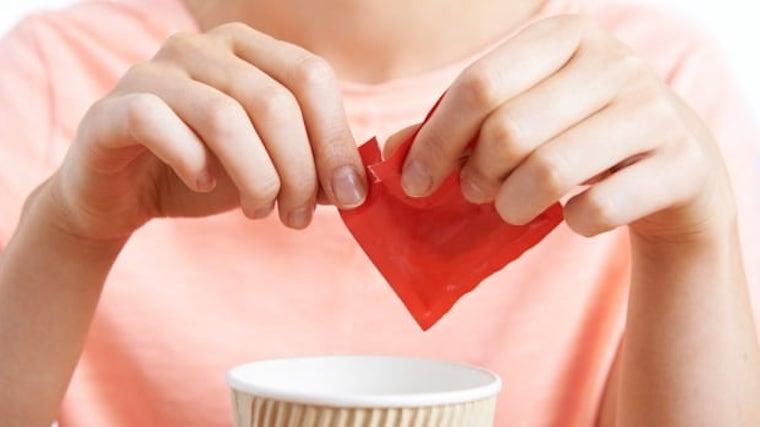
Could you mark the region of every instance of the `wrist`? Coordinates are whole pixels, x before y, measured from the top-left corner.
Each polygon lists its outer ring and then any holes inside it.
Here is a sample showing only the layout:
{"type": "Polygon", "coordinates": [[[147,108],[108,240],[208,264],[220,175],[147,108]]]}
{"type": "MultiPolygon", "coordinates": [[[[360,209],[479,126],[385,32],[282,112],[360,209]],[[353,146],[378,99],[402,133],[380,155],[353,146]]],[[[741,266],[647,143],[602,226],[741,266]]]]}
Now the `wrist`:
{"type": "Polygon", "coordinates": [[[738,227],[735,215],[717,218],[702,222],[697,226],[692,226],[680,228],[673,227],[666,232],[657,233],[643,232],[631,227],[631,242],[634,249],[644,250],[648,249],[657,250],[665,249],[669,250],[686,249],[712,248],[724,245],[738,235],[738,227]]]}
{"type": "Polygon", "coordinates": [[[743,271],[741,249],[737,224],[735,217],[719,219],[717,218],[697,230],[665,237],[631,233],[631,243],[634,283],[668,283],[672,286],[677,283],[691,283],[705,281],[710,282],[717,281],[717,277],[733,276],[743,271]]]}
{"type": "Polygon", "coordinates": [[[105,239],[98,239],[90,237],[70,209],[65,204],[62,196],[58,190],[57,176],[53,175],[30,194],[24,205],[16,234],[29,233],[36,235],[44,236],[46,245],[63,246],[77,249],[77,254],[90,253],[94,255],[100,254],[105,258],[115,258],[130,236],[122,236],[105,239]]]}
{"type": "Polygon", "coordinates": [[[705,186],[698,197],[680,206],[666,210],[632,224],[630,228],[633,248],[643,250],[695,250],[701,248],[709,249],[724,245],[728,242],[733,241],[738,234],[737,215],[736,204],[730,186],[725,178],[713,180],[705,186]]]}
{"type": "Polygon", "coordinates": [[[41,283],[76,293],[77,297],[90,295],[94,291],[99,292],[111,268],[127,239],[113,240],[98,240],[88,239],[73,233],[62,226],[57,212],[49,206],[49,201],[42,195],[42,186],[30,195],[25,205],[18,226],[3,252],[0,264],[0,283],[30,284],[34,287],[41,283]]]}

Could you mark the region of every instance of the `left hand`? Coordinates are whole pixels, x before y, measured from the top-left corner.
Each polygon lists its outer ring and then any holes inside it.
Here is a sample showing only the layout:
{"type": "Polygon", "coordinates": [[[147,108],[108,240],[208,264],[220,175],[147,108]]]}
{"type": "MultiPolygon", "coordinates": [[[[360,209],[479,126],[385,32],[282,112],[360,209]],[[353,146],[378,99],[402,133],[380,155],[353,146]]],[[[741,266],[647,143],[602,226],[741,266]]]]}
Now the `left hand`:
{"type": "Polygon", "coordinates": [[[468,200],[478,203],[493,202],[505,222],[526,224],[555,202],[580,186],[589,186],[565,204],[566,223],[578,233],[589,237],[627,224],[640,236],[667,240],[689,238],[710,232],[718,236],[734,218],[733,198],[717,144],[697,116],[629,48],[581,16],[560,16],[536,23],[466,69],[448,91],[437,110],[420,131],[405,163],[402,183],[409,196],[422,197],[431,193],[458,164],[474,137],[478,140],[461,171],[462,191],[468,200]]]}

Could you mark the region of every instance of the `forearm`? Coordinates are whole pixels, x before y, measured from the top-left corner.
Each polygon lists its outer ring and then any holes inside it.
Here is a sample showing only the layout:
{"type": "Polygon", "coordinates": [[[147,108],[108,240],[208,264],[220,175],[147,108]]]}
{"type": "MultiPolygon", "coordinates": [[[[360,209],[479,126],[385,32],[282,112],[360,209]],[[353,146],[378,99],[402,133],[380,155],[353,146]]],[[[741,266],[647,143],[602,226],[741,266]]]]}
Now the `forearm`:
{"type": "Polygon", "coordinates": [[[686,426],[703,426],[724,425],[739,426],[760,425],[760,360],[757,337],[741,260],[741,252],[735,227],[730,227],[726,233],[718,238],[699,243],[655,242],[633,236],[633,272],[626,330],[617,368],[615,418],[617,426],[665,425],[686,426]]]}
{"type": "Polygon", "coordinates": [[[55,415],[79,356],[104,280],[124,241],[115,241],[94,243],[78,238],[55,226],[55,207],[47,197],[41,197],[39,191],[30,197],[18,228],[0,259],[0,361],[0,417],[7,426],[49,426],[55,415]]]}

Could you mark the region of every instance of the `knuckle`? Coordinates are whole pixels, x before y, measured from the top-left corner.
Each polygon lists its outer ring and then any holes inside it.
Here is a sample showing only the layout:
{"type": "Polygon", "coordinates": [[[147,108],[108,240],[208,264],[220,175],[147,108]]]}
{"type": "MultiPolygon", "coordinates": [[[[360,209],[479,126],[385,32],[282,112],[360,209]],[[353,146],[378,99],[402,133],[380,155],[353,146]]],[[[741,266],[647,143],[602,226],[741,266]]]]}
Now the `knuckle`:
{"type": "Polygon", "coordinates": [[[329,63],[321,57],[315,55],[307,54],[297,62],[295,69],[295,76],[298,81],[307,87],[322,86],[333,82],[335,77],[333,70],[329,63]]]}
{"type": "Polygon", "coordinates": [[[651,118],[651,123],[661,129],[670,129],[673,133],[673,137],[683,139],[687,137],[687,132],[685,127],[681,125],[681,118],[675,106],[670,100],[668,96],[658,84],[649,84],[643,90],[644,115],[649,114],[651,118]]]}
{"type": "Polygon", "coordinates": [[[145,85],[145,81],[159,76],[162,70],[160,68],[157,64],[150,62],[146,62],[133,65],[129,68],[111,93],[121,94],[129,92],[145,85]]]}
{"type": "Polygon", "coordinates": [[[94,102],[85,113],[85,117],[88,119],[92,119],[92,118],[108,111],[110,106],[119,101],[118,97],[113,95],[109,95],[94,102]]]}
{"type": "Polygon", "coordinates": [[[213,28],[211,31],[215,33],[228,34],[239,34],[247,31],[251,28],[249,26],[239,21],[225,23],[213,28]]]}
{"type": "Polygon", "coordinates": [[[461,74],[459,85],[459,92],[465,103],[480,109],[488,109],[496,106],[499,102],[497,90],[490,74],[483,66],[471,66],[461,74]]]}
{"type": "Polygon", "coordinates": [[[531,169],[540,187],[552,194],[557,195],[563,193],[568,184],[567,181],[566,161],[560,156],[548,150],[537,151],[532,158],[531,169]]]}
{"type": "Polygon", "coordinates": [[[579,19],[583,17],[577,14],[571,13],[566,13],[549,17],[539,22],[537,25],[547,26],[550,29],[554,29],[558,27],[564,26],[568,26],[577,25],[579,19]]]}
{"type": "Polygon", "coordinates": [[[221,97],[218,99],[210,102],[206,109],[207,124],[210,132],[213,136],[222,139],[226,139],[230,134],[234,127],[232,124],[246,117],[246,116],[240,105],[230,99],[221,97]]]}
{"type": "Polygon", "coordinates": [[[504,112],[499,115],[498,120],[489,123],[485,130],[488,138],[495,141],[506,142],[512,142],[520,140],[522,137],[522,130],[516,119],[508,112],[504,112]]]}
{"type": "Polygon", "coordinates": [[[153,76],[156,72],[156,68],[153,64],[148,62],[136,64],[130,67],[125,74],[125,78],[131,78],[143,76],[153,76]]]}
{"type": "Polygon", "coordinates": [[[318,174],[321,179],[326,179],[327,175],[333,173],[333,169],[353,161],[351,152],[355,144],[349,135],[346,135],[343,131],[335,130],[315,139],[312,144],[314,163],[318,174]]]}
{"type": "Polygon", "coordinates": [[[665,93],[662,83],[655,78],[648,76],[639,76],[642,78],[635,79],[634,85],[633,87],[645,104],[651,104],[655,106],[661,101],[665,100],[665,93]]]}
{"type": "Polygon", "coordinates": [[[562,27],[567,26],[568,22],[576,15],[566,14],[560,14],[543,19],[534,24],[532,28],[541,30],[545,33],[551,33],[555,32],[558,28],[562,27]]]}
{"type": "Polygon", "coordinates": [[[328,127],[323,135],[316,136],[313,141],[312,149],[318,161],[326,161],[328,162],[334,159],[344,158],[342,157],[345,156],[350,138],[349,139],[340,127],[337,126],[333,127],[328,127]]]}
{"type": "Polygon", "coordinates": [[[599,81],[609,81],[614,82],[621,89],[628,88],[649,77],[651,73],[645,61],[638,56],[632,49],[611,37],[606,37],[592,41],[589,55],[602,64],[603,68],[599,81]]]}
{"type": "Polygon", "coordinates": [[[632,79],[648,75],[649,69],[645,61],[638,56],[633,54],[626,49],[623,49],[623,52],[616,54],[617,58],[614,62],[614,69],[627,78],[632,79]]]}
{"type": "Polygon", "coordinates": [[[137,135],[144,135],[151,131],[151,125],[162,102],[160,98],[156,95],[148,93],[137,93],[126,96],[124,100],[125,104],[126,123],[132,134],[137,135]]]}
{"type": "Polygon", "coordinates": [[[299,108],[295,97],[285,88],[274,85],[270,85],[264,87],[259,90],[256,96],[255,106],[256,114],[260,115],[263,120],[268,121],[273,120],[277,121],[292,120],[292,116],[298,112],[299,108]]]}
{"type": "Polygon", "coordinates": [[[567,31],[574,34],[582,35],[586,35],[587,31],[595,28],[596,23],[585,15],[571,13],[559,15],[545,19],[541,24],[546,26],[549,32],[562,31],[567,31]]]}
{"type": "Polygon", "coordinates": [[[589,18],[584,15],[580,14],[568,14],[560,17],[560,18],[565,25],[570,25],[585,28],[591,23],[589,18]]]}
{"type": "Polygon", "coordinates": [[[583,17],[576,14],[561,14],[541,20],[533,26],[539,30],[541,34],[550,35],[557,35],[562,34],[573,37],[574,40],[579,40],[583,34],[583,17]]]}
{"type": "Polygon", "coordinates": [[[171,34],[159,51],[157,55],[158,58],[165,57],[174,58],[185,54],[186,52],[194,50],[198,48],[202,42],[202,36],[191,33],[180,32],[171,34]]]}
{"type": "Polygon", "coordinates": [[[507,114],[503,114],[496,120],[487,122],[481,131],[483,134],[483,139],[492,151],[492,155],[501,160],[513,160],[525,154],[522,147],[523,133],[521,127],[517,122],[507,114]]]}

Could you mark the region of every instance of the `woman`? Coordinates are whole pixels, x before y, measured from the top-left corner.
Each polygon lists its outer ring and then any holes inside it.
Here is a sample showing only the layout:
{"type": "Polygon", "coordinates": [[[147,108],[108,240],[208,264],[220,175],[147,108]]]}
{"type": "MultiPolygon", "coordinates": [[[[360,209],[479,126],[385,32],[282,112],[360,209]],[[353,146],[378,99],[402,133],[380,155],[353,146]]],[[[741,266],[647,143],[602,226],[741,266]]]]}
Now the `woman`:
{"type": "Polygon", "coordinates": [[[0,81],[2,224],[3,253],[0,270],[0,416],[5,425],[44,426],[57,418],[62,425],[229,425],[229,411],[222,373],[233,364],[264,357],[333,353],[388,353],[438,357],[483,365],[500,373],[507,384],[499,402],[497,425],[758,425],[760,421],[760,358],[747,283],[759,284],[755,269],[746,277],[741,259],[756,259],[758,191],[755,131],[712,47],[688,28],[662,16],[633,7],[583,6],[571,0],[373,2],[119,0],[90,2],[27,19],[4,39],[0,81]],[[493,202],[505,221],[522,225],[558,199],[564,201],[566,222],[536,248],[488,280],[429,332],[422,334],[344,228],[334,206],[348,210],[363,203],[368,185],[355,147],[373,133],[389,139],[387,151],[405,137],[445,89],[447,94],[431,120],[420,130],[404,167],[403,185],[410,197],[426,196],[452,171],[470,139],[479,141],[461,172],[463,194],[474,203],[493,202]]]}

